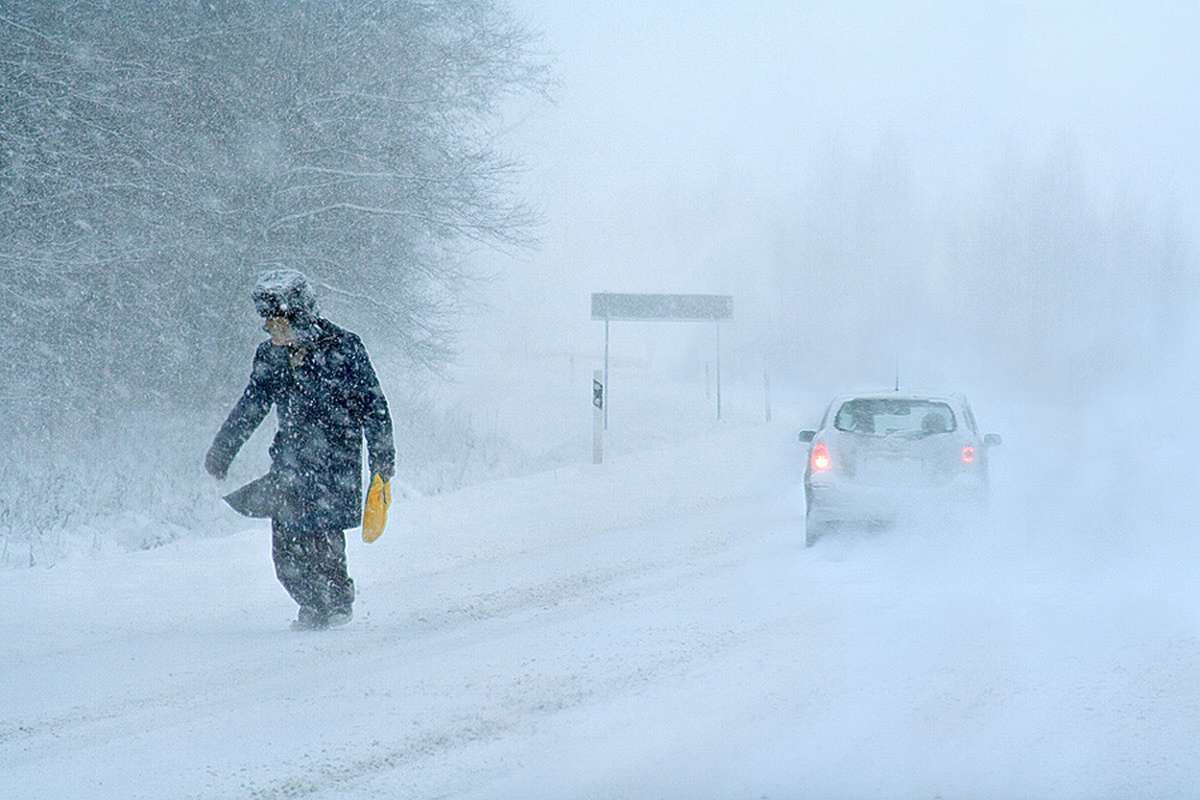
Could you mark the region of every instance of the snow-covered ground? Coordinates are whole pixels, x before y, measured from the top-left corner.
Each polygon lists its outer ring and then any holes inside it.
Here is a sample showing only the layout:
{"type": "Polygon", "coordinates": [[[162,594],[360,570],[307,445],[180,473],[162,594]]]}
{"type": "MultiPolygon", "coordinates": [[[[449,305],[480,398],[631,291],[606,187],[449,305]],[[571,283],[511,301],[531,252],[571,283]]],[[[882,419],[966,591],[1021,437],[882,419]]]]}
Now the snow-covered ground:
{"type": "Polygon", "coordinates": [[[1006,448],[996,454],[996,518],[980,527],[937,526],[851,534],[804,550],[795,424],[717,426],[678,445],[621,454],[604,466],[577,465],[397,504],[386,537],[369,547],[350,534],[350,564],[360,592],[354,623],[340,630],[300,634],[286,629],[295,609],[272,575],[267,527],[228,516],[229,536],[179,540],[162,548],[0,573],[0,793],[4,798],[731,797],[1193,797],[1200,782],[1200,621],[1192,544],[1178,540],[1189,529],[1147,489],[1141,501],[1117,503],[1121,461],[1071,474],[1073,433],[1034,448],[1035,432],[1005,428],[1006,448]]]}

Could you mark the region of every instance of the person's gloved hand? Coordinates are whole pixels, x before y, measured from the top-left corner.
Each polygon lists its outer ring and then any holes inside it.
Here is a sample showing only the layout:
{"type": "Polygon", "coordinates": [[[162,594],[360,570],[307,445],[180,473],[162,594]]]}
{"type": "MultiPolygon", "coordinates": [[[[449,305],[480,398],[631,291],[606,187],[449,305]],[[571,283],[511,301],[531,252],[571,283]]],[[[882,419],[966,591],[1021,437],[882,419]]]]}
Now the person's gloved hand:
{"type": "Polygon", "coordinates": [[[368,491],[363,515],[362,532],[362,538],[364,542],[371,543],[377,540],[383,533],[386,526],[388,511],[391,501],[390,482],[382,477],[381,473],[375,473],[368,491]]]}
{"type": "Polygon", "coordinates": [[[207,452],[205,459],[205,468],[208,473],[218,480],[223,480],[226,476],[229,467],[229,463],[218,450],[214,447],[207,452]]]}

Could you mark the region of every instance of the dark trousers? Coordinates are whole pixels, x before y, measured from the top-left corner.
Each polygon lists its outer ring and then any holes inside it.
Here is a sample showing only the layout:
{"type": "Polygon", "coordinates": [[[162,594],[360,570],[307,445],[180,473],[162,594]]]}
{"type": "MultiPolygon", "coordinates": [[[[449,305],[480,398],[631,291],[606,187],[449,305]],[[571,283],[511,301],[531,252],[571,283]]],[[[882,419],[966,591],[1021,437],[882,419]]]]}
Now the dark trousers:
{"type": "Polygon", "coordinates": [[[296,530],[277,520],[272,520],[273,558],[277,577],[291,597],[301,606],[323,613],[350,609],[355,595],[354,584],[347,571],[344,531],[338,530],[320,531],[296,530]]]}

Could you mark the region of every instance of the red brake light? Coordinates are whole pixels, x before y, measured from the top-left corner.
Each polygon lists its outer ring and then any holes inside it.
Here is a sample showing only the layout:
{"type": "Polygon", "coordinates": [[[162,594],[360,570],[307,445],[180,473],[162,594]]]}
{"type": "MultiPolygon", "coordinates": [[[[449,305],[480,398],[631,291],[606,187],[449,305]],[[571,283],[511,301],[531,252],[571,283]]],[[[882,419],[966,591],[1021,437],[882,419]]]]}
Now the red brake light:
{"type": "Polygon", "coordinates": [[[830,471],[832,464],[828,449],[825,443],[819,442],[812,446],[810,458],[810,465],[812,473],[830,471]]]}
{"type": "Polygon", "coordinates": [[[962,462],[965,464],[972,464],[975,460],[976,452],[973,445],[968,444],[963,446],[961,456],[962,462]]]}

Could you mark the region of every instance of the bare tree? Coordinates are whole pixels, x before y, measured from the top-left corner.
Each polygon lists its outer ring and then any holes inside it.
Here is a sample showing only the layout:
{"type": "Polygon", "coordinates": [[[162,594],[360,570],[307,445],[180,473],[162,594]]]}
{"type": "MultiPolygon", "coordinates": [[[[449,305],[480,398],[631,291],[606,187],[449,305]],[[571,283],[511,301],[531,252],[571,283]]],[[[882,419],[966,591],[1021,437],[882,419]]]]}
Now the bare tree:
{"type": "Polygon", "coordinates": [[[534,52],[535,38],[496,0],[364,0],[336,2],[181,2],[119,5],[55,0],[33,4],[0,0],[0,294],[6,335],[0,343],[4,385],[17,394],[72,399],[190,401],[228,357],[228,347],[248,343],[246,292],[257,270],[280,263],[302,268],[324,287],[327,304],[383,331],[416,362],[434,364],[447,357],[451,340],[447,317],[468,278],[458,266],[464,242],[504,247],[528,242],[534,217],[510,192],[516,163],[495,148],[490,130],[507,95],[547,88],[547,68],[534,52]]]}
{"type": "MultiPolygon", "coordinates": [[[[821,375],[829,352],[857,370],[863,381],[890,382],[895,361],[932,354],[930,361],[985,366],[996,379],[1070,397],[1085,387],[1160,370],[1164,354],[1183,335],[1188,308],[1195,305],[1198,290],[1190,245],[1171,216],[1161,217],[1146,199],[1132,196],[1105,203],[1089,183],[1075,144],[1066,138],[1036,159],[1011,152],[997,160],[990,176],[962,198],[916,203],[908,190],[908,169],[899,151],[885,147],[867,162],[841,157],[835,152],[823,158],[780,224],[776,281],[783,305],[779,316],[784,346],[776,355],[808,374],[821,375]],[[790,347],[796,340],[811,343],[804,349],[790,347]]],[[[939,364],[921,365],[929,372],[939,364]]]]}

